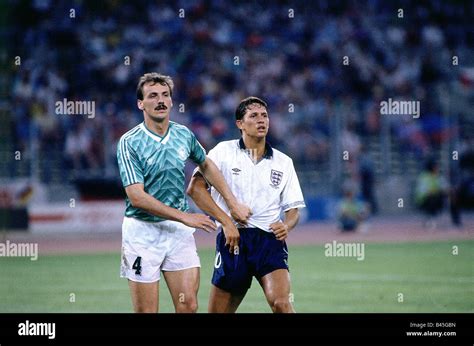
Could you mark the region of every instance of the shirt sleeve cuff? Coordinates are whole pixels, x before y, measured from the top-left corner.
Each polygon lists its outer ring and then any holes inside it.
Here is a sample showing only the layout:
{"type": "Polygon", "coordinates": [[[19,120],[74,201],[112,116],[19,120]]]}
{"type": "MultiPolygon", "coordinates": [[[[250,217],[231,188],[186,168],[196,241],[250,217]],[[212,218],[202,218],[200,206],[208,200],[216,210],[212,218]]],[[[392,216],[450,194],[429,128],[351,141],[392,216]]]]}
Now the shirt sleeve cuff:
{"type": "Polygon", "coordinates": [[[307,207],[306,206],[304,202],[305,201],[295,201],[297,202],[293,202],[283,205],[282,208],[284,212],[289,210],[292,209],[299,208],[297,209],[303,208],[307,207]]]}

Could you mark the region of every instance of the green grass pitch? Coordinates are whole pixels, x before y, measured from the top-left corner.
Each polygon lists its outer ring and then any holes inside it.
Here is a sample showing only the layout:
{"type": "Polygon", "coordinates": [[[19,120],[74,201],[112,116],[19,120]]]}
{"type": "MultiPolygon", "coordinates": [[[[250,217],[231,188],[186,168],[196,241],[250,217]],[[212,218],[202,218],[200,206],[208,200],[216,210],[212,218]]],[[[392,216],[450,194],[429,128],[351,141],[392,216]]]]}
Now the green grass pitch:
{"type": "MultiPolygon", "coordinates": [[[[379,244],[365,244],[365,259],[359,262],[355,258],[325,257],[323,245],[313,246],[290,247],[289,263],[291,272],[294,306],[298,312],[408,312],[474,312],[474,240],[421,243],[379,244]],[[458,255],[453,254],[456,246],[458,255]]],[[[118,277],[120,254],[41,256],[41,249],[38,261],[32,261],[28,258],[0,258],[0,312],[132,312],[127,281],[118,277]]],[[[201,265],[201,284],[199,292],[199,312],[206,312],[214,254],[213,249],[200,249],[201,265]]],[[[270,312],[259,284],[255,279],[238,312],[270,312]]],[[[171,300],[164,281],[160,288],[160,312],[174,312],[171,300]]]]}

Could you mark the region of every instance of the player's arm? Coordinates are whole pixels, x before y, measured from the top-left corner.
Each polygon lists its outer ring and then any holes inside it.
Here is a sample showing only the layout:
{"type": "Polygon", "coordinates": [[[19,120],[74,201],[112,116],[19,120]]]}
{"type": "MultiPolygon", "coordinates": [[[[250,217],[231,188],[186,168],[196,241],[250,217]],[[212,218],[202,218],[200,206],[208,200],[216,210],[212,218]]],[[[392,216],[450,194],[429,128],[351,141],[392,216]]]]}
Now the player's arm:
{"type": "Polygon", "coordinates": [[[208,156],[199,166],[200,171],[206,179],[221,195],[224,199],[231,213],[231,215],[237,222],[246,225],[248,218],[252,215],[251,211],[249,207],[238,202],[225,181],[223,175],[212,160],[208,156]]]}
{"type": "Polygon", "coordinates": [[[207,183],[200,172],[196,172],[192,178],[188,187],[187,193],[201,210],[213,217],[222,224],[226,242],[226,246],[230,244],[229,251],[234,253],[234,247],[239,245],[240,234],[230,218],[215,202],[207,189],[207,183]]]}
{"type": "Polygon", "coordinates": [[[285,212],[285,219],[283,222],[279,221],[271,224],[270,227],[277,239],[283,241],[288,237],[288,233],[295,228],[299,220],[299,211],[296,207],[285,212]]]}
{"type": "Polygon", "coordinates": [[[125,186],[126,193],[133,207],[141,209],[153,215],[166,219],[180,222],[190,227],[198,228],[210,232],[216,230],[217,226],[208,216],[201,214],[186,213],[174,208],[168,206],[158,200],[146,192],[144,190],[144,185],[140,183],[125,186]]]}
{"type": "Polygon", "coordinates": [[[285,213],[284,222],[279,221],[271,224],[270,227],[277,239],[283,241],[288,237],[288,233],[296,226],[299,220],[299,208],[305,207],[303,196],[296,173],[292,161],[290,160],[287,168],[289,177],[281,193],[281,206],[285,213]]]}

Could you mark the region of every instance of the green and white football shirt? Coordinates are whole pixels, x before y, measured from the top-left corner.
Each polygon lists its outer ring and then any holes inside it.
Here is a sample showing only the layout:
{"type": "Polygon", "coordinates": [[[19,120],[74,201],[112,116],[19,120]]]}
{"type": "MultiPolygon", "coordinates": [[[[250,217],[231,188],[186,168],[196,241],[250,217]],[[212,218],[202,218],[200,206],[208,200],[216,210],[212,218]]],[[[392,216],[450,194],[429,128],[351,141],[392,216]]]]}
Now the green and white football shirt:
{"type": "MultiPolygon", "coordinates": [[[[170,121],[167,133],[162,137],[149,130],[143,122],[124,134],[118,142],[117,153],[118,164],[122,181],[124,187],[137,183],[144,183],[144,191],[168,206],[184,211],[188,211],[188,206],[184,191],[185,187],[185,175],[184,171],[185,161],[189,158],[197,164],[201,164],[206,159],[206,152],[191,131],[185,126],[170,121]]],[[[125,216],[153,222],[163,221],[164,219],[150,214],[143,210],[132,206],[127,196],[125,216]]]]}

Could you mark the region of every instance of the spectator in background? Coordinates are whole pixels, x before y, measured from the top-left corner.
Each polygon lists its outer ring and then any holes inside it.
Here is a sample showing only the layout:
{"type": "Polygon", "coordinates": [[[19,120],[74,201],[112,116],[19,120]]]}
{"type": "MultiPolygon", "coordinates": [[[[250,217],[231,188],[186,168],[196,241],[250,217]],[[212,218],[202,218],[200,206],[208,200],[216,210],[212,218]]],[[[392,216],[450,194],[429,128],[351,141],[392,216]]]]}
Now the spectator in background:
{"type": "Polygon", "coordinates": [[[436,227],[436,223],[435,219],[438,214],[441,213],[444,207],[448,186],[446,181],[439,173],[439,167],[437,163],[434,159],[430,158],[426,162],[424,170],[418,177],[416,185],[416,203],[418,207],[427,217],[425,224],[425,226],[432,228],[436,227]]]}
{"type": "Polygon", "coordinates": [[[450,205],[451,220],[455,226],[460,227],[462,226],[461,215],[461,209],[474,209],[474,138],[466,138],[461,144],[459,152],[459,160],[452,160],[452,164],[453,168],[451,176],[450,205]]]}
{"type": "Polygon", "coordinates": [[[92,152],[92,146],[95,140],[92,133],[91,129],[86,122],[81,122],[76,129],[71,130],[66,137],[65,154],[67,162],[73,167],[75,171],[79,172],[85,169],[93,168],[97,166],[96,160],[94,155],[92,152]]]}
{"type": "Polygon", "coordinates": [[[369,214],[367,206],[364,202],[358,201],[355,197],[355,187],[347,183],[343,190],[344,196],[338,207],[338,219],[339,227],[342,232],[356,231],[359,227],[363,221],[365,221],[369,214]]]}
{"type": "Polygon", "coordinates": [[[454,226],[458,228],[462,226],[461,213],[461,200],[460,196],[461,190],[461,174],[458,160],[450,160],[450,172],[449,179],[450,177],[449,198],[449,207],[451,220],[454,226]]]}
{"type": "MultiPolygon", "coordinates": [[[[11,28],[12,39],[5,43],[21,58],[21,67],[11,64],[9,73],[12,79],[12,101],[21,102],[22,107],[11,107],[16,130],[11,139],[24,147],[34,134],[25,129],[38,127],[48,134],[39,136],[40,147],[47,157],[54,157],[55,151],[66,146],[67,136],[55,137],[55,133],[68,133],[68,117],[57,118],[48,108],[64,98],[82,100],[95,100],[99,109],[110,103],[117,109],[103,125],[105,132],[114,131],[129,121],[119,118],[136,101],[130,96],[126,86],[133,82],[133,76],[149,68],[165,70],[178,76],[177,84],[184,90],[176,101],[184,109],[176,114],[177,121],[191,128],[206,147],[213,147],[216,143],[233,137],[233,124],[225,115],[233,112],[233,105],[246,94],[260,93],[276,111],[275,118],[284,117],[283,133],[278,133],[278,146],[294,158],[295,166],[321,170],[329,161],[331,131],[337,126],[334,115],[339,114],[349,126],[350,132],[344,134],[343,142],[355,153],[361,135],[380,135],[380,101],[390,98],[406,100],[415,94],[417,99],[439,111],[438,83],[446,83],[458,78],[446,62],[449,51],[456,52],[462,62],[469,55],[472,38],[464,20],[465,4],[452,2],[406,3],[406,11],[412,13],[418,25],[410,27],[391,21],[393,10],[384,1],[378,0],[357,4],[357,11],[351,2],[294,2],[294,8],[297,15],[289,21],[282,15],[284,6],[278,2],[268,3],[263,7],[257,3],[243,2],[236,6],[229,2],[212,1],[185,4],[186,19],[178,17],[175,4],[164,3],[159,6],[159,20],[155,14],[158,8],[156,4],[118,0],[99,4],[92,2],[77,2],[78,21],[72,21],[63,14],[69,10],[66,4],[58,5],[50,1],[12,1],[14,23],[11,28]],[[341,65],[340,54],[350,57],[350,65],[341,65]],[[238,66],[234,61],[239,46],[243,48],[238,66]],[[111,94],[109,82],[114,81],[118,87],[111,94]],[[35,116],[45,110],[49,117],[35,116]]],[[[422,127],[423,121],[409,120],[405,123],[395,120],[390,126],[396,140],[408,152],[422,158],[430,147],[430,128],[422,127]]],[[[108,163],[108,172],[114,171],[113,160],[101,160],[100,155],[92,155],[93,159],[80,175],[102,168],[108,163]]],[[[66,171],[76,171],[66,156],[58,165],[66,171]]],[[[99,135],[92,129],[92,135],[106,147],[110,144],[107,137],[99,135]]],[[[51,163],[43,160],[39,163],[43,168],[51,163]]],[[[96,120],[87,122],[86,127],[93,127],[96,120]]]]}
{"type": "Polygon", "coordinates": [[[378,213],[378,205],[376,199],[374,190],[375,178],[375,172],[374,163],[371,157],[366,150],[363,145],[361,148],[361,153],[359,161],[359,170],[360,184],[362,196],[363,200],[369,205],[370,209],[370,214],[374,215],[378,213]]]}

